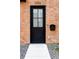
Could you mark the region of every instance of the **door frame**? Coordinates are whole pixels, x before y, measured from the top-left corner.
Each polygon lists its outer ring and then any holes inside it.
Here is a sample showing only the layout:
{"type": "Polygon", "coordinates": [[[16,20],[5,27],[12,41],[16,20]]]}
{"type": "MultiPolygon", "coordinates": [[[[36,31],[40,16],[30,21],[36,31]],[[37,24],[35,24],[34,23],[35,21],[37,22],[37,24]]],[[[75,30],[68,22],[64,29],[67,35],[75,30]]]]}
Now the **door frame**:
{"type": "Polygon", "coordinates": [[[33,20],[32,22],[33,16],[33,9],[35,8],[39,8],[37,9],[42,8],[44,10],[43,13],[43,21],[44,19],[43,24],[44,37],[44,43],[46,43],[46,6],[44,5],[38,5],[40,6],[36,5],[38,6],[34,5],[32,6],[30,6],[30,43],[33,43],[31,42],[32,38],[32,34],[31,30],[32,32],[33,20]]]}

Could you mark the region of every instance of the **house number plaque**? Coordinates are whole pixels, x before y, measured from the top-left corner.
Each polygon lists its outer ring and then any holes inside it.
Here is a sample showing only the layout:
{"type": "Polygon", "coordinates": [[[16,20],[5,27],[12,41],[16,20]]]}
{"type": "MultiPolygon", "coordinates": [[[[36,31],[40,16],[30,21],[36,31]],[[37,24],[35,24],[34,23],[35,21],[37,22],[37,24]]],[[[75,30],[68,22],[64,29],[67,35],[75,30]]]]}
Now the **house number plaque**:
{"type": "Polygon", "coordinates": [[[35,4],[41,4],[41,2],[37,1],[36,0],[35,4]]]}

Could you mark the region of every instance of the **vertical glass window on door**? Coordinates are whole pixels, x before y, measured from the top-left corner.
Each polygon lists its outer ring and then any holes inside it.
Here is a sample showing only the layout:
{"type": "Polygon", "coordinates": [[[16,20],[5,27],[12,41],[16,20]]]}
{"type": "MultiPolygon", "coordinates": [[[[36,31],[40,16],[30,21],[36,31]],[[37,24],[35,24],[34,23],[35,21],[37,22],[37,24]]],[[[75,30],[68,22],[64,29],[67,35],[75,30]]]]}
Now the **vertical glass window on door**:
{"type": "Polygon", "coordinates": [[[43,9],[33,9],[33,27],[43,27],[43,9]]]}

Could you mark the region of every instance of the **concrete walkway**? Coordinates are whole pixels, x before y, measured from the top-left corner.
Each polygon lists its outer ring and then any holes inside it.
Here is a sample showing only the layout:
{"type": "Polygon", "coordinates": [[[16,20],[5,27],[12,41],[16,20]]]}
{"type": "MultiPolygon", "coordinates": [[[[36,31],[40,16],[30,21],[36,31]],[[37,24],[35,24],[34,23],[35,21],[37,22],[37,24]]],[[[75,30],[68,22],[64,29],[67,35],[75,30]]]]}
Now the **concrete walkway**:
{"type": "Polygon", "coordinates": [[[24,59],[51,59],[50,55],[49,54],[48,49],[46,44],[30,44],[26,54],[24,59]]]}

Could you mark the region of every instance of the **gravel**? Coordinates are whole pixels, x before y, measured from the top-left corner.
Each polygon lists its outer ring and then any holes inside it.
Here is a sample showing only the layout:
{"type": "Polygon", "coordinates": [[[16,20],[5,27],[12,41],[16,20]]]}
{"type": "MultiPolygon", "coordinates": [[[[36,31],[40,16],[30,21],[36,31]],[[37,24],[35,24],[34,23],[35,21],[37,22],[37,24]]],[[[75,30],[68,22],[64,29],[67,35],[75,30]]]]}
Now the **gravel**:
{"type": "Polygon", "coordinates": [[[29,44],[22,45],[21,43],[20,48],[20,59],[24,59],[25,56],[28,48],[29,44]]]}
{"type": "Polygon", "coordinates": [[[59,44],[47,44],[50,56],[51,56],[51,59],[59,59],[59,44]]]}

